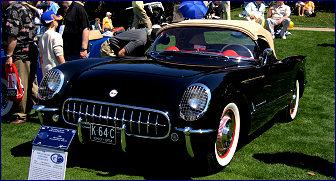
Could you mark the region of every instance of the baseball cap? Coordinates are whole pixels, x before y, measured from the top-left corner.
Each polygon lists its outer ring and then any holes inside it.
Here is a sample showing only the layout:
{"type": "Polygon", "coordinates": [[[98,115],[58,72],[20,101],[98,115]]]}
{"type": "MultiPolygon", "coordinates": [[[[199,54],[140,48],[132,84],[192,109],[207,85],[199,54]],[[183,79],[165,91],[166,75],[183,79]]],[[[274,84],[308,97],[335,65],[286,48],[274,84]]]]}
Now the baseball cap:
{"type": "Polygon", "coordinates": [[[50,23],[55,20],[61,20],[63,19],[62,16],[58,15],[57,16],[54,12],[50,11],[46,11],[48,12],[44,12],[41,16],[41,21],[45,23],[46,24],[50,23]]]}

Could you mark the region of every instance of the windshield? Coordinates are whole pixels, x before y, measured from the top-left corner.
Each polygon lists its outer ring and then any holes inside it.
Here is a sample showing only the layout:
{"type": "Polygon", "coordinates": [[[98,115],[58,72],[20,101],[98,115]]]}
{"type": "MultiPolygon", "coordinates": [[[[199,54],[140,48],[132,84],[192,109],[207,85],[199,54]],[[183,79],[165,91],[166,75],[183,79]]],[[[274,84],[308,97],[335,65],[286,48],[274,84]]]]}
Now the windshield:
{"type": "Polygon", "coordinates": [[[152,47],[150,51],[158,53],[168,53],[172,54],[175,53],[178,55],[187,53],[192,54],[203,54],[221,56],[226,56],[235,58],[254,59],[255,55],[254,54],[256,45],[252,39],[246,35],[238,31],[221,29],[213,28],[198,28],[193,27],[189,28],[179,28],[169,29],[160,33],[157,38],[152,47]]]}

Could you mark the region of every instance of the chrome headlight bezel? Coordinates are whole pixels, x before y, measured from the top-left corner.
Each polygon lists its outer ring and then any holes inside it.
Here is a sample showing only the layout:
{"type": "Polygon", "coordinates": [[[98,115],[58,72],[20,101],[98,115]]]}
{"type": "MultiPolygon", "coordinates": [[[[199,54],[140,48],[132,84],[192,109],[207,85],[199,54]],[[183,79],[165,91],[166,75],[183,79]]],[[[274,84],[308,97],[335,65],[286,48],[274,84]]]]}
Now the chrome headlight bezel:
{"type": "Polygon", "coordinates": [[[209,88],[205,85],[200,83],[196,83],[191,85],[185,90],[179,105],[180,117],[185,120],[188,121],[194,121],[200,118],[207,110],[208,109],[211,98],[211,92],[209,88]]]}
{"type": "Polygon", "coordinates": [[[38,96],[40,100],[48,100],[54,97],[61,89],[63,85],[64,81],[64,75],[61,70],[55,69],[51,69],[53,70],[48,71],[44,77],[43,78],[38,89],[38,96]]]}

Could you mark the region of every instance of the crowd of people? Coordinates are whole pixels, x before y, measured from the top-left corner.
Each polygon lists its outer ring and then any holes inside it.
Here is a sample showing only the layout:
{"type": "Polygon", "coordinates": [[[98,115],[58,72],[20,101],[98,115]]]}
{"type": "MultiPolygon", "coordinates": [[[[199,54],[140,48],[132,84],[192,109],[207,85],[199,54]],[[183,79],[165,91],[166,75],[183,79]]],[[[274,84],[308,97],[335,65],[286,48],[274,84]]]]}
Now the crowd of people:
{"type": "MultiPolygon", "coordinates": [[[[6,65],[15,64],[22,82],[25,92],[22,101],[18,103],[17,118],[10,123],[24,123],[28,119],[32,106],[37,100],[37,94],[36,65],[38,58],[43,75],[52,68],[60,64],[77,59],[88,58],[89,47],[89,29],[96,29],[103,33],[116,30],[112,23],[111,17],[112,13],[107,11],[101,23],[99,18],[95,18],[95,23],[93,28],[90,25],[88,16],[81,2],[75,1],[57,1],[59,2],[47,1],[44,2],[38,1],[35,6],[22,1],[1,1],[2,6],[5,7],[5,15],[2,19],[2,40],[7,42],[6,47],[4,49],[6,56],[6,65]]],[[[132,25],[129,30],[119,34],[107,39],[101,46],[101,56],[113,56],[140,55],[148,48],[155,37],[156,32],[160,28],[153,25],[144,8],[143,1],[132,1],[132,7],[134,16],[132,25]],[[138,29],[141,21],[146,28],[138,29]]],[[[244,8],[243,16],[249,21],[254,21],[266,27],[275,39],[275,28],[280,25],[280,37],[286,40],[287,29],[291,21],[289,17],[291,13],[290,7],[284,4],[284,1],[277,1],[275,5],[270,7],[265,20],[265,15],[266,7],[263,1],[254,1],[248,3],[244,8]]],[[[206,1],[204,2],[208,9],[207,18],[216,19],[231,19],[230,10],[230,1],[206,1]]],[[[312,1],[303,2],[299,1],[296,4],[296,10],[299,16],[313,16],[315,12],[315,7],[312,1]]]]}
{"type": "MultiPolygon", "coordinates": [[[[282,1],[276,1],[276,4],[270,7],[268,12],[266,16],[267,19],[265,20],[266,7],[263,1],[254,1],[250,2],[245,6],[244,11],[241,15],[241,17],[245,17],[248,21],[254,21],[266,27],[266,28],[272,35],[274,40],[276,33],[276,28],[280,31],[279,35],[281,39],[286,39],[286,35],[291,34],[287,30],[291,23],[293,23],[289,17],[291,14],[291,8],[282,1]]],[[[295,13],[298,13],[299,16],[307,15],[309,17],[314,16],[315,12],[315,6],[312,1],[308,1],[302,2],[303,1],[298,1],[295,6],[295,13]]]]}

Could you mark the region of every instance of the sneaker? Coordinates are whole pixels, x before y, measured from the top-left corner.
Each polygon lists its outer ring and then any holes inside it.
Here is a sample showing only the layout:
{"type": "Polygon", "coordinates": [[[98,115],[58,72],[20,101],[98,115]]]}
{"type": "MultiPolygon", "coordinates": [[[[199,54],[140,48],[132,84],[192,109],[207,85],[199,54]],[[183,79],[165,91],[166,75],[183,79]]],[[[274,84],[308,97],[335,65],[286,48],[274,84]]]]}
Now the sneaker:
{"type": "Polygon", "coordinates": [[[286,35],[291,35],[291,32],[287,31],[286,30],[286,35]]]}
{"type": "Polygon", "coordinates": [[[286,39],[286,35],[284,35],[283,34],[282,39],[286,39]]]}

